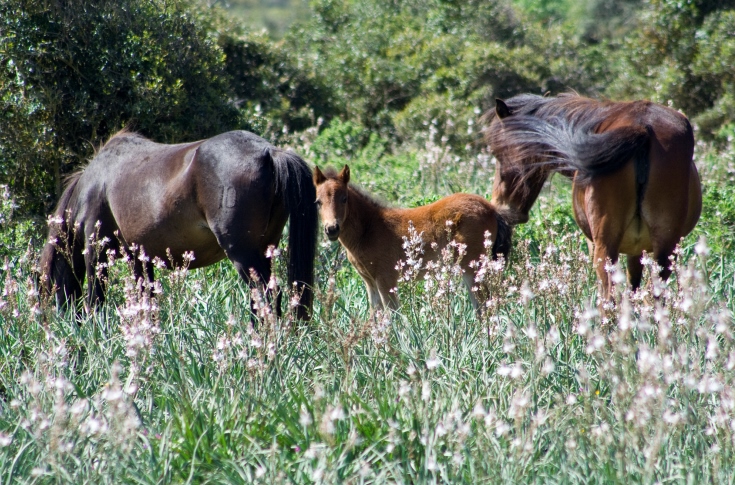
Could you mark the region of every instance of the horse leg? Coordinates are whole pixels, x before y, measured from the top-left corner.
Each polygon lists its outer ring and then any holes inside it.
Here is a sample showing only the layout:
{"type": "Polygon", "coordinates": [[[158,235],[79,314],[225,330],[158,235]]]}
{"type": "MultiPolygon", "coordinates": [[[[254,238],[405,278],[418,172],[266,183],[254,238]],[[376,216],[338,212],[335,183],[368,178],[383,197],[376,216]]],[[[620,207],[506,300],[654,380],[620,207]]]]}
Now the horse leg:
{"type": "Polygon", "coordinates": [[[584,239],[587,241],[588,253],[594,265],[594,247],[595,247],[594,243],[591,239],[587,238],[584,239]]]}
{"type": "Polygon", "coordinates": [[[669,278],[673,271],[673,262],[669,258],[674,252],[675,244],[668,244],[654,249],[654,258],[661,268],[659,275],[663,282],[669,278]]]}
{"type": "Polygon", "coordinates": [[[105,300],[105,287],[107,283],[108,269],[108,256],[107,251],[119,249],[114,233],[102,232],[102,229],[108,228],[109,222],[102,228],[100,224],[96,223],[93,230],[89,229],[86,232],[84,260],[88,286],[88,303],[91,308],[95,306],[103,304],[105,300]]]}
{"type": "MultiPolygon", "coordinates": [[[[276,297],[274,302],[274,289],[270,288],[269,284],[271,276],[271,268],[269,259],[262,252],[255,250],[244,250],[240,249],[227,251],[227,256],[233,264],[240,277],[251,286],[256,285],[262,285],[265,289],[265,300],[274,307],[276,314],[280,316],[280,292],[276,291],[276,297]]],[[[255,302],[251,297],[251,309],[253,316],[257,315],[257,308],[255,308],[255,302]]]]}
{"type": "Polygon", "coordinates": [[[628,281],[633,291],[637,291],[640,286],[642,278],[643,266],[641,262],[642,254],[643,253],[635,255],[628,255],[627,264],[627,273],[628,281]]]}
{"type": "MultiPolygon", "coordinates": [[[[91,307],[103,304],[106,298],[105,293],[108,280],[108,251],[113,251],[119,254],[120,246],[115,239],[109,238],[111,242],[103,245],[99,245],[96,249],[93,243],[87,245],[87,250],[84,256],[85,267],[88,283],[88,303],[91,307]]],[[[141,265],[140,261],[136,258],[133,270],[136,280],[140,277],[141,270],[135,270],[141,265]]],[[[149,278],[152,282],[152,265],[149,278]]]]}
{"type": "Polygon", "coordinates": [[[473,308],[478,315],[481,314],[480,303],[476,295],[473,291],[473,287],[475,286],[475,273],[470,268],[466,268],[462,276],[464,283],[467,288],[471,303],[473,308]]]}
{"type": "Polygon", "coordinates": [[[619,257],[618,248],[605,244],[601,240],[594,243],[594,262],[596,271],[600,282],[601,294],[603,301],[610,301],[612,298],[612,283],[606,268],[608,261],[612,264],[616,264],[619,257]]]}
{"type": "Polygon", "coordinates": [[[369,298],[371,307],[375,311],[379,311],[384,309],[380,294],[376,285],[374,281],[369,282],[367,279],[363,279],[365,284],[369,298]]]}
{"type": "MultiPolygon", "coordinates": [[[[654,249],[653,253],[654,259],[660,267],[659,276],[662,282],[666,282],[672,273],[674,261],[670,261],[670,257],[674,252],[677,243],[673,242],[665,242],[664,244],[658,245],[654,243],[654,249]]],[[[659,300],[662,296],[662,294],[654,291],[654,299],[659,300]]]]}
{"type": "Polygon", "coordinates": [[[76,303],[83,293],[83,285],[85,277],[85,262],[81,247],[77,244],[73,243],[69,249],[64,251],[54,248],[52,274],[47,276],[51,279],[53,285],[56,289],[55,294],[56,308],[60,310],[66,310],[70,305],[77,312],[76,307],[76,303]]]}
{"type": "Polygon", "coordinates": [[[385,279],[379,279],[376,281],[378,290],[382,303],[383,307],[387,308],[394,311],[398,309],[400,303],[397,294],[397,281],[389,281],[385,279]]]}
{"type": "Polygon", "coordinates": [[[137,256],[134,260],[133,269],[133,273],[136,283],[140,282],[141,286],[141,291],[148,294],[150,296],[152,292],[154,280],[154,269],[153,264],[148,261],[141,261],[137,256]]]}
{"type": "Polygon", "coordinates": [[[107,258],[106,254],[103,250],[98,256],[92,244],[88,244],[86,250],[84,257],[88,288],[88,304],[90,308],[103,304],[105,299],[104,283],[107,279],[107,266],[106,268],[107,258]]]}

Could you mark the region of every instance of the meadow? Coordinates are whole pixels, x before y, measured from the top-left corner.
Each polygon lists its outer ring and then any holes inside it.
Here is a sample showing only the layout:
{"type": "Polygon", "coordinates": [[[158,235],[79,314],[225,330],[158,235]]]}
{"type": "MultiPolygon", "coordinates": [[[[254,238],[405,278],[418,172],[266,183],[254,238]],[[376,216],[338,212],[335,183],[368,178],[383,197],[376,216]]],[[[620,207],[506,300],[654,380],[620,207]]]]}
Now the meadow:
{"type": "MultiPolygon", "coordinates": [[[[626,291],[620,266],[609,268],[616,283],[616,303],[599,312],[597,283],[586,244],[571,215],[569,182],[556,175],[542,192],[528,223],[515,229],[512,255],[506,265],[482,260],[481,279],[493,289],[481,317],[474,313],[451,254],[421,282],[412,277],[421,242],[410,241],[399,312],[371,317],[366,291],[338,245],[320,237],[314,316],[309,324],[298,323],[288,311],[279,317],[263,298],[263,288],[249,288],[226,261],[204,270],[158,271],[152,298],[141,295],[130,273],[131,255],[118,258],[108,279],[109,300],[103,307],[78,317],[58,313],[38,292],[33,276],[44,227],[21,226],[2,234],[6,254],[0,280],[0,477],[4,483],[732,483],[735,475],[735,141],[722,145],[698,144],[695,155],[704,188],[704,209],[699,225],[680,244],[674,274],[667,283],[657,279],[653,261],[647,260],[643,288],[634,294],[626,291]],[[258,305],[257,324],[251,322],[250,299],[258,305]]],[[[380,143],[354,144],[343,134],[350,126],[336,125],[335,129],[308,131],[291,139],[291,147],[319,166],[349,163],[354,181],[392,204],[419,205],[459,190],[490,196],[494,167],[491,155],[456,151],[441,138],[429,136],[424,144],[388,151],[380,143]]],[[[283,246],[272,257],[277,282],[285,281],[283,246]]],[[[6,190],[2,202],[2,218],[12,218],[12,195],[6,190]]]]}

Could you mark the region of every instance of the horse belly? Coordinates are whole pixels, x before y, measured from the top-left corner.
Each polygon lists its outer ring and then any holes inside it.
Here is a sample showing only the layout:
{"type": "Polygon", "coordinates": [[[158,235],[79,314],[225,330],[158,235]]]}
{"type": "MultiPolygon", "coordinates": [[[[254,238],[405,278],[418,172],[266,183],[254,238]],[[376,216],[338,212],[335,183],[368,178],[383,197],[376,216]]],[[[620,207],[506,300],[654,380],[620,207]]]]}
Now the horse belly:
{"type": "Polygon", "coordinates": [[[225,258],[225,253],[219,245],[216,238],[204,221],[194,221],[173,220],[161,225],[146,234],[140,235],[137,242],[142,245],[150,256],[157,256],[168,263],[170,253],[174,260],[174,264],[179,265],[183,264],[183,253],[193,253],[194,259],[190,264],[191,269],[211,265],[225,258]]]}
{"type": "Polygon", "coordinates": [[[650,233],[650,229],[646,223],[637,217],[624,232],[620,245],[619,252],[624,254],[637,255],[644,251],[652,252],[653,248],[650,233]]]}
{"type": "Polygon", "coordinates": [[[175,265],[180,265],[184,263],[183,254],[193,252],[195,259],[191,262],[190,267],[195,268],[209,265],[223,259],[225,255],[216,238],[199,212],[192,204],[184,204],[172,210],[164,210],[163,206],[156,209],[148,208],[147,217],[130,217],[129,206],[126,215],[116,216],[120,224],[122,236],[128,245],[135,244],[142,247],[149,258],[158,257],[168,264],[172,256],[175,265]]]}

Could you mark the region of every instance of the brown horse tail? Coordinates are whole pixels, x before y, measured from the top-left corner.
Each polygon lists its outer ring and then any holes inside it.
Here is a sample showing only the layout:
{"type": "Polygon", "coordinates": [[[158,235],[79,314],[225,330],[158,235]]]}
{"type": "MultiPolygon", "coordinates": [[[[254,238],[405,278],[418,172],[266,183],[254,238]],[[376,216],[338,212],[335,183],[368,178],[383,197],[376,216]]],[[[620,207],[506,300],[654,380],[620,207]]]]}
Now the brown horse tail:
{"type": "Polygon", "coordinates": [[[496,238],[492,247],[492,256],[494,260],[497,260],[499,255],[502,255],[507,262],[510,255],[512,244],[512,226],[506,221],[504,217],[496,213],[497,227],[497,231],[496,238]]]}
{"type": "Polygon", "coordinates": [[[300,303],[297,313],[298,319],[309,320],[312,308],[314,275],[314,263],[317,241],[318,214],[315,202],[316,194],[311,171],[305,161],[295,154],[269,146],[266,150],[273,162],[276,176],[276,192],[280,194],[289,214],[289,245],[288,280],[291,285],[295,282],[301,295],[300,303]]]}
{"type": "Polygon", "coordinates": [[[593,178],[610,174],[620,169],[632,159],[636,165],[636,179],[639,195],[642,196],[642,190],[647,182],[648,172],[648,155],[652,133],[652,127],[638,125],[619,128],[601,133],[596,133],[585,131],[577,132],[573,138],[571,154],[568,162],[570,166],[578,171],[575,182],[582,185],[588,184],[593,178]]]}
{"type": "Polygon", "coordinates": [[[77,240],[81,234],[75,234],[73,223],[74,215],[71,213],[76,194],[75,189],[83,172],[79,171],[74,173],[68,178],[67,185],[54,212],[54,216],[49,222],[49,238],[42,251],[40,259],[41,285],[42,290],[50,297],[56,291],[56,302],[59,309],[65,308],[69,302],[81,295],[81,282],[79,277],[80,271],[83,278],[83,263],[81,251],[81,244],[77,240]]]}

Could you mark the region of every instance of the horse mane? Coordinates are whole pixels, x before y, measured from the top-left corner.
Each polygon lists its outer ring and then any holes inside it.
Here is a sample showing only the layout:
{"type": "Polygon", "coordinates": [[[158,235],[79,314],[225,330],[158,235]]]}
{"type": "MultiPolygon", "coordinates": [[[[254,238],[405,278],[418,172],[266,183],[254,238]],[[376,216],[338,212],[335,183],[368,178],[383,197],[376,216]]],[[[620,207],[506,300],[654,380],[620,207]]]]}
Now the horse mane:
{"type": "Polygon", "coordinates": [[[618,169],[632,157],[640,158],[647,147],[651,127],[631,125],[600,133],[595,133],[602,122],[629,106],[628,103],[617,103],[586,98],[575,93],[566,93],[555,97],[545,97],[529,94],[519,95],[504,101],[511,113],[501,120],[495,114],[494,110],[483,117],[491,122],[485,132],[486,140],[495,154],[504,153],[503,165],[517,170],[526,177],[543,169],[554,171],[579,171],[578,183],[586,183],[594,176],[608,174],[618,169]]]}
{"type": "Polygon", "coordinates": [[[521,94],[505,100],[511,115],[501,120],[497,116],[494,109],[489,111],[482,118],[490,123],[485,134],[486,140],[494,153],[512,154],[503,159],[504,165],[520,169],[524,174],[543,168],[560,168],[569,163],[572,158],[569,153],[576,132],[594,130],[608,113],[607,106],[600,102],[572,93],[565,93],[555,97],[546,97],[530,94],[521,94]]]}
{"type": "Polygon", "coordinates": [[[110,136],[106,141],[94,148],[93,154],[91,158],[95,158],[103,149],[116,139],[124,137],[134,137],[143,139],[147,139],[144,136],[132,130],[130,126],[126,126],[110,136]]]}

